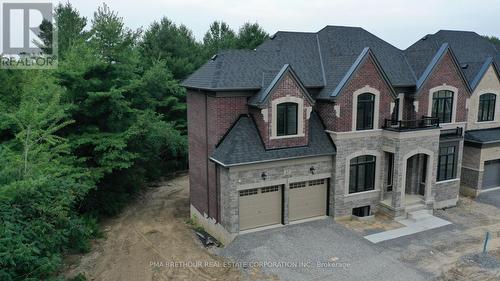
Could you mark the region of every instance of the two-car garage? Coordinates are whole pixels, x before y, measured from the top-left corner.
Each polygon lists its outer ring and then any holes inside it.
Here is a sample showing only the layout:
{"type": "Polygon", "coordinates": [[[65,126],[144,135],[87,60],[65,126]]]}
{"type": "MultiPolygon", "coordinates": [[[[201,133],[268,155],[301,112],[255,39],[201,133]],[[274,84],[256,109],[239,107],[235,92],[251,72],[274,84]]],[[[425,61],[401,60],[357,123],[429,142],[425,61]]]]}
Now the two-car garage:
{"type": "Polygon", "coordinates": [[[239,227],[240,231],[266,226],[281,224],[285,221],[283,204],[288,202],[288,221],[295,221],[310,218],[324,216],[327,214],[328,191],[328,179],[318,179],[315,180],[290,183],[288,192],[284,193],[283,189],[284,185],[277,185],[260,188],[248,189],[239,191],[239,227]],[[285,196],[288,196],[287,201],[285,196]]]}

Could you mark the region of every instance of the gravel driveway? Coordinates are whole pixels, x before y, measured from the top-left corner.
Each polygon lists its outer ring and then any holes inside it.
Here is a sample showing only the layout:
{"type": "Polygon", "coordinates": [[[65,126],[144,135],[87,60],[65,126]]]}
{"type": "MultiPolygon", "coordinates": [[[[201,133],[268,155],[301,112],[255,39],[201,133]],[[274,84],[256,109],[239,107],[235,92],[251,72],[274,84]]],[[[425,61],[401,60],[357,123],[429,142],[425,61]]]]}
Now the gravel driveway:
{"type": "Polygon", "coordinates": [[[266,262],[262,267],[263,273],[275,275],[282,280],[380,280],[414,281],[431,279],[428,274],[408,266],[397,260],[394,254],[387,251],[383,248],[369,242],[357,234],[334,222],[332,217],[320,220],[241,235],[219,252],[220,255],[227,257],[236,262],[266,262]]]}

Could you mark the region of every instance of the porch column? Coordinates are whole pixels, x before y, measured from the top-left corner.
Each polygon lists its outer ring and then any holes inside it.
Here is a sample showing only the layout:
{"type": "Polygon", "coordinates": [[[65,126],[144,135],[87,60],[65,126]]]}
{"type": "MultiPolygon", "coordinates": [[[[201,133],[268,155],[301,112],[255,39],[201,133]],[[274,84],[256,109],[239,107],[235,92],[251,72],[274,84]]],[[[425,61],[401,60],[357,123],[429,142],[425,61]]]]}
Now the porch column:
{"type": "Polygon", "coordinates": [[[398,210],[402,209],[404,206],[402,193],[406,192],[405,191],[405,187],[403,183],[404,171],[403,164],[403,157],[398,148],[394,154],[394,166],[393,181],[392,202],[392,206],[396,212],[396,216],[398,210]]]}

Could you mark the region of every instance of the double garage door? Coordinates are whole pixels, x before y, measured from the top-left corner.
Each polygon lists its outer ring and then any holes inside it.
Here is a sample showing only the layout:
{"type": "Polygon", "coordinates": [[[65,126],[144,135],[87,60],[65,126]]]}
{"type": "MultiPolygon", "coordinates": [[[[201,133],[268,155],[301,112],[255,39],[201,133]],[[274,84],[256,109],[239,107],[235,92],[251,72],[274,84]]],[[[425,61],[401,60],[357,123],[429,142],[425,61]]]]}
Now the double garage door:
{"type": "MultiPolygon", "coordinates": [[[[254,228],[282,223],[283,205],[283,187],[280,185],[239,191],[239,222],[240,230],[245,230],[254,228]]],[[[297,220],[325,215],[327,208],[327,179],[322,179],[313,181],[299,182],[290,184],[288,209],[289,211],[289,221],[293,221],[297,220]]]]}
{"type": "Polygon", "coordinates": [[[497,187],[500,187],[500,158],[499,160],[487,161],[485,162],[484,166],[483,185],[482,189],[484,190],[497,187]]]}

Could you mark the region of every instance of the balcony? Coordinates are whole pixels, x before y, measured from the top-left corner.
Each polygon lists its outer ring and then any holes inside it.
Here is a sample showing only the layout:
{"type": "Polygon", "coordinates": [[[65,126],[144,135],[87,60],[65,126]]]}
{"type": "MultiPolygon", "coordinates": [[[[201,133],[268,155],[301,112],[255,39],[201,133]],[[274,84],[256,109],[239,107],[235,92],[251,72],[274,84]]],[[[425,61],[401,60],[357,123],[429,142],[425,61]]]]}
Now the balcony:
{"type": "Polygon", "coordinates": [[[421,119],[407,120],[399,120],[385,119],[383,129],[387,130],[396,131],[407,131],[427,129],[439,128],[439,119],[436,117],[421,116],[423,117],[421,119]]]}

